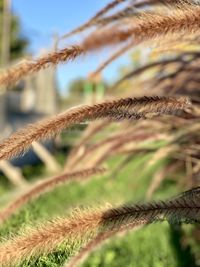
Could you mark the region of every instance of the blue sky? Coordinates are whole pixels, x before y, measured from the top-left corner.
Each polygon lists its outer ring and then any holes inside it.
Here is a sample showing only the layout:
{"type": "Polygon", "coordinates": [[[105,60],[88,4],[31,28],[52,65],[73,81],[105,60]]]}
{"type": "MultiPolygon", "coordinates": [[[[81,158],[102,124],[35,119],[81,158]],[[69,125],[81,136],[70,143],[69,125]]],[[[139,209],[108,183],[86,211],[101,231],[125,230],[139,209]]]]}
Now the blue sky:
{"type": "MultiPolygon", "coordinates": [[[[53,43],[53,35],[56,33],[61,35],[78,26],[87,20],[97,12],[101,8],[109,2],[108,0],[42,0],[12,0],[12,7],[14,11],[20,18],[22,26],[22,31],[24,35],[28,36],[30,43],[30,50],[35,56],[39,55],[44,48],[52,49],[53,43]]],[[[78,77],[86,77],[89,72],[95,69],[98,64],[106,57],[102,52],[85,57],[77,60],[73,63],[64,64],[58,67],[58,80],[60,89],[64,93],[70,81],[78,77]]],[[[119,65],[115,64],[106,69],[104,72],[104,78],[108,80],[115,78],[119,65]]],[[[78,43],[80,39],[84,34],[73,37],[73,39],[64,41],[59,45],[63,47],[70,43],[68,42],[78,43]]],[[[122,58],[118,62],[125,62],[122,58]]]]}

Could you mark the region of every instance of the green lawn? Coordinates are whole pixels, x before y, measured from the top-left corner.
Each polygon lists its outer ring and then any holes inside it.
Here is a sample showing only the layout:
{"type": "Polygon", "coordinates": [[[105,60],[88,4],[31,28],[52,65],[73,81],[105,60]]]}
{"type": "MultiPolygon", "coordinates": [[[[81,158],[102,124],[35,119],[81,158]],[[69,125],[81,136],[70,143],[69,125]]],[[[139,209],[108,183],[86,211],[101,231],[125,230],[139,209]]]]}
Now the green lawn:
{"type": "MultiPolygon", "coordinates": [[[[11,233],[17,234],[26,226],[33,225],[37,222],[43,221],[58,216],[66,216],[73,207],[94,207],[101,206],[108,202],[114,204],[141,202],[145,201],[145,194],[154,172],[165,164],[165,160],[160,162],[148,169],[145,169],[146,164],[152,155],[145,155],[138,156],[124,168],[114,178],[111,174],[96,178],[94,177],[84,183],[80,183],[74,182],[58,188],[53,191],[46,194],[28,204],[15,215],[10,218],[7,222],[0,226],[0,233],[2,238],[9,237],[11,233]]],[[[154,267],[169,266],[183,266],[192,267],[192,261],[186,262],[190,259],[186,252],[179,251],[174,240],[174,234],[171,227],[168,223],[156,224],[144,227],[139,230],[131,232],[122,237],[116,237],[106,243],[99,249],[91,254],[91,255],[84,264],[85,267],[107,266],[109,267],[134,266],[141,267],[150,266],[154,267]],[[180,256],[182,252],[183,256],[180,256]]],[[[60,245],[52,254],[43,256],[38,259],[32,259],[19,265],[25,267],[30,266],[47,266],[52,267],[61,266],[69,256],[76,252],[80,245],[78,242],[72,246],[65,244],[60,245]]],[[[156,199],[164,199],[176,194],[178,189],[174,181],[169,179],[164,181],[155,195],[156,199]]],[[[121,157],[115,157],[107,163],[111,169],[115,168],[123,158],[121,157]]]]}

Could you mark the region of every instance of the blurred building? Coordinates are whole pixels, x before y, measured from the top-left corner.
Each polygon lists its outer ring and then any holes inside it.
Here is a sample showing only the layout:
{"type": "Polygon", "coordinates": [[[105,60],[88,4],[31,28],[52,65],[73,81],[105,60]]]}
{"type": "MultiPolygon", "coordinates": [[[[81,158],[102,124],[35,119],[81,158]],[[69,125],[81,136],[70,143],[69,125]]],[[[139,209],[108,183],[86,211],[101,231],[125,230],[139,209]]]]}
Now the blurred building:
{"type": "MultiPolygon", "coordinates": [[[[36,74],[33,75],[20,82],[14,89],[7,91],[2,99],[2,105],[0,105],[2,110],[0,117],[1,125],[1,139],[9,136],[13,132],[19,129],[24,127],[28,124],[39,120],[46,116],[52,115],[56,113],[58,105],[58,100],[56,86],[56,74],[54,68],[47,68],[49,69],[42,70],[36,74]]],[[[32,164],[33,162],[38,160],[38,157],[31,151],[22,157],[16,160],[13,160],[14,165],[22,165],[30,163],[32,164]]],[[[52,142],[46,142],[45,146],[51,149],[52,145],[52,142]]]]}

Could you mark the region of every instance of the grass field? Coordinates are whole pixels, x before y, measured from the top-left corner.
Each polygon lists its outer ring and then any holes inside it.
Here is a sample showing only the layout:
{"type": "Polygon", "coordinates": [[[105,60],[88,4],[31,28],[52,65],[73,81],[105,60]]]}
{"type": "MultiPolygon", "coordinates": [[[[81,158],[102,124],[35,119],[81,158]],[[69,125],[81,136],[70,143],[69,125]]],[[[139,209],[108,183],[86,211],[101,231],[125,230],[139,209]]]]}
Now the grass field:
{"type": "MultiPolygon", "coordinates": [[[[114,177],[110,173],[101,177],[92,177],[89,181],[82,183],[74,182],[65,185],[45,194],[36,200],[32,201],[0,227],[1,239],[21,232],[25,225],[28,226],[34,225],[46,219],[50,219],[59,216],[64,216],[68,214],[73,207],[96,207],[105,205],[105,203],[120,204],[125,203],[144,202],[146,198],[146,192],[150,182],[154,173],[165,164],[165,161],[158,162],[150,168],[144,168],[152,155],[140,156],[135,157],[135,160],[128,164],[114,177]]],[[[135,231],[130,231],[127,235],[112,239],[92,254],[86,261],[83,266],[112,266],[136,266],[140,267],[151,266],[155,267],[164,266],[189,266],[187,260],[190,260],[191,267],[191,260],[185,251],[177,251],[173,230],[168,223],[156,223],[135,231]]],[[[22,267],[33,266],[47,266],[51,267],[62,266],[69,256],[74,254],[82,244],[77,243],[72,245],[63,244],[52,253],[48,255],[43,256],[38,259],[32,259],[21,264],[22,267]]],[[[166,179],[154,196],[157,199],[165,199],[176,194],[177,190],[174,180],[166,179]]],[[[107,163],[112,169],[119,164],[123,157],[117,157],[112,159],[107,163]]],[[[36,178],[34,172],[35,167],[30,167],[24,171],[31,181],[36,178]]],[[[38,167],[36,174],[44,173],[43,168],[38,167]]]]}

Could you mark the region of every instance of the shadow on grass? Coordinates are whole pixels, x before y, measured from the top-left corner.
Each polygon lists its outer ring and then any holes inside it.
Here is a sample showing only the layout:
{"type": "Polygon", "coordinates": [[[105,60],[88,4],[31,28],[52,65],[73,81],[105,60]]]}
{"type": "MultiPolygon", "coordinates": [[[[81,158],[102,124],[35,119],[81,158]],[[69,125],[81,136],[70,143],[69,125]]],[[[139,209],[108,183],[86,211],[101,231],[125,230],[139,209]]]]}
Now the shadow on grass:
{"type": "Polygon", "coordinates": [[[170,239],[172,247],[174,252],[174,256],[176,257],[177,263],[177,267],[198,267],[198,265],[196,264],[194,255],[192,253],[191,248],[189,245],[183,246],[182,239],[183,241],[184,233],[180,225],[170,225],[170,239]]]}

